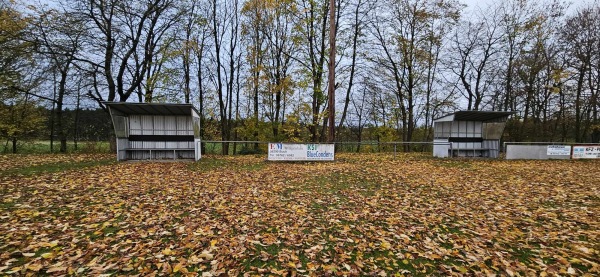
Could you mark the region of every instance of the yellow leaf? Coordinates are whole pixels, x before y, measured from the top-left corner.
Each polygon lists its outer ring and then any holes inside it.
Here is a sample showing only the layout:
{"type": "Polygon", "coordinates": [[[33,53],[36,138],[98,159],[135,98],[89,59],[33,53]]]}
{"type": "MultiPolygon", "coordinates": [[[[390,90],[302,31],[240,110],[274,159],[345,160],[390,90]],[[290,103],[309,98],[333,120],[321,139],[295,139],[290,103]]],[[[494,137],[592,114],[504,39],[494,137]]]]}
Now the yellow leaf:
{"type": "Polygon", "coordinates": [[[46,272],[48,273],[59,272],[66,271],[67,267],[61,266],[59,267],[53,267],[47,270],[46,272]]]}
{"type": "Polygon", "coordinates": [[[22,268],[21,266],[19,266],[11,268],[10,272],[7,273],[11,273],[10,274],[19,272],[22,268]]]}
{"type": "Polygon", "coordinates": [[[465,267],[459,266],[456,267],[456,268],[459,272],[463,273],[463,274],[468,272],[468,271],[465,267]]]}
{"type": "Polygon", "coordinates": [[[27,269],[30,270],[37,272],[43,268],[43,265],[38,263],[39,264],[31,264],[27,265],[27,269]]]}
{"type": "Polygon", "coordinates": [[[202,252],[198,257],[203,258],[208,260],[212,260],[213,259],[213,255],[209,253],[206,251],[202,252]]]}
{"type": "Polygon", "coordinates": [[[590,254],[592,252],[589,248],[581,246],[582,247],[578,247],[578,251],[579,250],[582,252],[586,254],[590,254]]]}
{"type": "Polygon", "coordinates": [[[581,264],[582,264],[582,260],[575,258],[570,258],[569,261],[570,263],[581,264]]]}
{"type": "Polygon", "coordinates": [[[50,252],[45,253],[41,254],[41,257],[45,259],[50,259],[54,257],[54,253],[50,252]]]}
{"type": "Polygon", "coordinates": [[[182,269],[183,265],[182,263],[180,263],[176,264],[173,268],[173,273],[179,272],[182,269]]]}
{"type": "Polygon", "coordinates": [[[381,246],[381,247],[385,249],[389,249],[391,248],[391,244],[390,243],[386,241],[382,241],[381,246]]]}

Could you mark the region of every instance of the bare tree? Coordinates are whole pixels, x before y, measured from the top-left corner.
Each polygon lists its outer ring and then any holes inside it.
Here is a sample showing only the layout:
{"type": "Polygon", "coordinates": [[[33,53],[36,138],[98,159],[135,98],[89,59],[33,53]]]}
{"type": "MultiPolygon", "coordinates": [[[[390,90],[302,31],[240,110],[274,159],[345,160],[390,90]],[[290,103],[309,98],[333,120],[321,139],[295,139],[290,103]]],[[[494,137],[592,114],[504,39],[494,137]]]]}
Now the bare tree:
{"type": "MultiPolygon", "coordinates": [[[[242,55],[238,52],[239,42],[239,29],[240,22],[238,14],[239,10],[238,0],[223,3],[215,0],[211,3],[212,15],[211,13],[212,35],[214,51],[212,54],[214,59],[213,69],[217,74],[212,77],[218,99],[219,115],[221,130],[221,137],[223,141],[229,141],[231,134],[231,124],[233,99],[236,77],[240,71],[239,67],[235,67],[242,55]]],[[[223,154],[227,154],[229,150],[227,143],[223,143],[222,148],[223,154]]]]}
{"type": "Polygon", "coordinates": [[[321,137],[318,126],[322,116],[322,107],[326,99],[323,88],[324,82],[324,67],[326,59],[327,24],[329,8],[327,3],[320,2],[308,0],[300,0],[301,12],[299,14],[298,25],[305,47],[300,47],[303,57],[296,59],[304,68],[308,73],[310,82],[312,118],[309,125],[312,141],[319,141],[321,137]]]}
{"type": "Polygon", "coordinates": [[[347,84],[346,85],[346,91],[344,99],[344,105],[338,127],[338,132],[346,122],[348,113],[349,105],[352,99],[351,97],[351,93],[353,89],[355,76],[358,68],[357,62],[358,62],[361,38],[365,35],[364,29],[367,27],[369,14],[374,7],[374,3],[367,0],[357,0],[352,3],[353,7],[350,29],[351,52],[350,57],[350,70],[347,84]]]}
{"type": "Polygon", "coordinates": [[[460,90],[468,101],[467,110],[479,110],[486,95],[490,84],[495,81],[496,71],[492,68],[494,60],[501,49],[501,45],[503,38],[498,23],[500,19],[499,8],[491,6],[488,10],[478,13],[473,21],[463,21],[460,27],[455,30],[452,42],[453,46],[452,51],[455,55],[453,64],[449,68],[459,77],[463,90],[460,90]]]}
{"type": "Polygon", "coordinates": [[[65,12],[59,12],[55,10],[42,11],[38,14],[37,19],[33,24],[36,41],[35,42],[38,46],[37,51],[43,56],[48,58],[50,62],[50,66],[58,73],[58,83],[57,92],[53,100],[55,107],[51,122],[56,122],[56,132],[60,141],[60,152],[67,152],[67,140],[66,129],[64,125],[63,108],[64,100],[68,90],[68,81],[77,56],[81,50],[82,46],[82,41],[84,34],[82,24],[79,19],[65,12]]]}
{"type": "Polygon", "coordinates": [[[567,46],[567,51],[570,55],[569,66],[574,70],[575,84],[575,127],[574,134],[576,141],[581,142],[585,141],[589,129],[590,115],[594,114],[597,121],[597,95],[597,81],[593,81],[593,77],[596,72],[592,71],[599,58],[599,26],[600,16],[598,15],[599,7],[587,7],[580,10],[573,16],[568,18],[562,32],[562,37],[567,46]]]}
{"type": "MultiPolygon", "coordinates": [[[[95,79],[93,85],[94,90],[89,96],[98,101],[127,101],[133,93],[144,94],[140,88],[154,65],[156,58],[158,45],[163,36],[176,20],[170,12],[174,7],[174,0],[149,0],[132,2],[121,0],[78,0],[74,2],[67,2],[66,6],[71,5],[76,14],[86,25],[88,32],[86,40],[86,51],[77,60],[88,64],[88,70],[93,74],[101,74],[101,79],[95,79]]],[[[138,95],[138,101],[142,101],[142,97],[138,95]]],[[[149,94],[150,100],[153,94],[149,94]]]]}
{"type": "Polygon", "coordinates": [[[391,18],[386,17],[387,13],[381,11],[373,24],[373,35],[381,48],[381,58],[373,61],[385,66],[390,77],[390,81],[395,84],[393,88],[399,110],[399,115],[401,119],[402,141],[412,141],[418,115],[417,102],[422,92],[427,91],[431,83],[429,79],[434,77],[428,69],[435,67],[436,54],[432,45],[440,45],[444,30],[440,29],[436,32],[432,32],[432,25],[437,24],[453,25],[459,19],[459,2],[451,1],[439,3],[433,1],[415,0],[392,0],[383,8],[392,12],[391,18]]]}

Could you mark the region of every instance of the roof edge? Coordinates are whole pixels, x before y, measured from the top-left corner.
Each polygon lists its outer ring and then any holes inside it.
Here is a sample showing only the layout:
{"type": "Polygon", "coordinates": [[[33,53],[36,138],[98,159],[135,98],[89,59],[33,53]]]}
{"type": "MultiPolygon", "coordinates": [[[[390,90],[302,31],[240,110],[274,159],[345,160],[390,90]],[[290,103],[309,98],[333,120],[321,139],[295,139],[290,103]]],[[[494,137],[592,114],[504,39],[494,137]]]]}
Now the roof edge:
{"type": "Polygon", "coordinates": [[[101,101],[100,103],[104,105],[109,107],[112,106],[151,106],[158,107],[162,106],[167,107],[169,106],[174,107],[178,106],[181,107],[190,107],[196,114],[200,115],[199,111],[197,110],[195,106],[189,103],[151,103],[131,102],[127,102],[105,101],[101,101]]]}
{"type": "Polygon", "coordinates": [[[434,121],[435,121],[448,117],[453,116],[453,120],[458,116],[466,114],[494,115],[498,115],[495,117],[492,116],[493,119],[512,115],[517,113],[518,112],[500,111],[480,111],[469,110],[465,111],[456,111],[452,113],[447,114],[434,119],[434,121]]]}

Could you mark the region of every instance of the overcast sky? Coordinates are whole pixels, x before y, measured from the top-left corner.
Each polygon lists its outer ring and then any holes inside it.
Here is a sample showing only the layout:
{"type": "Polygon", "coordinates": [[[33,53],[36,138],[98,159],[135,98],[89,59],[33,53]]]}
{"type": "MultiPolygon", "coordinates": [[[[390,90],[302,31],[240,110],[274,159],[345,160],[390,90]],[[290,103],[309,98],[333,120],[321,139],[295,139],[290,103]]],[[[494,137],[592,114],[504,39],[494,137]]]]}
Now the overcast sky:
{"type": "MultiPolygon", "coordinates": [[[[495,2],[498,1],[504,1],[502,0],[458,0],[461,2],[467,5],[468,7],[464,11],[468,11],[475,7],[480,6],[478,7],[484,8],[490,4],[495,2]]],[[[594,2],[598,2],[600,0],[562,0],[570,4],[567,14],[576,11],[577,8],[594,2]]],[[[552,0],[540,0],[543,2],[549,2],[552,0]]]]}

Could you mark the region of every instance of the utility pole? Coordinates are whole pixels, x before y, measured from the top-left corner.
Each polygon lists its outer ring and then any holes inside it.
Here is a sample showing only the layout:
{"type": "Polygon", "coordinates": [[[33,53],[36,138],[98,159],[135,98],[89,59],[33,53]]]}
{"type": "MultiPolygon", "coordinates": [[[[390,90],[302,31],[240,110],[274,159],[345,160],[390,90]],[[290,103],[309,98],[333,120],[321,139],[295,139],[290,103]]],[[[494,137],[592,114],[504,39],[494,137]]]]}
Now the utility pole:
{"type": "Polygon", "coordinates": [[[329,40],[330,48],[328,70],[329,70],[328,79],[328,142],[331,143],[335,142],[335,67],[336,45],[336,41],[335,34],[336,36],[335,7],[335,0],[330,0],[330,33],[329,40]]]}

